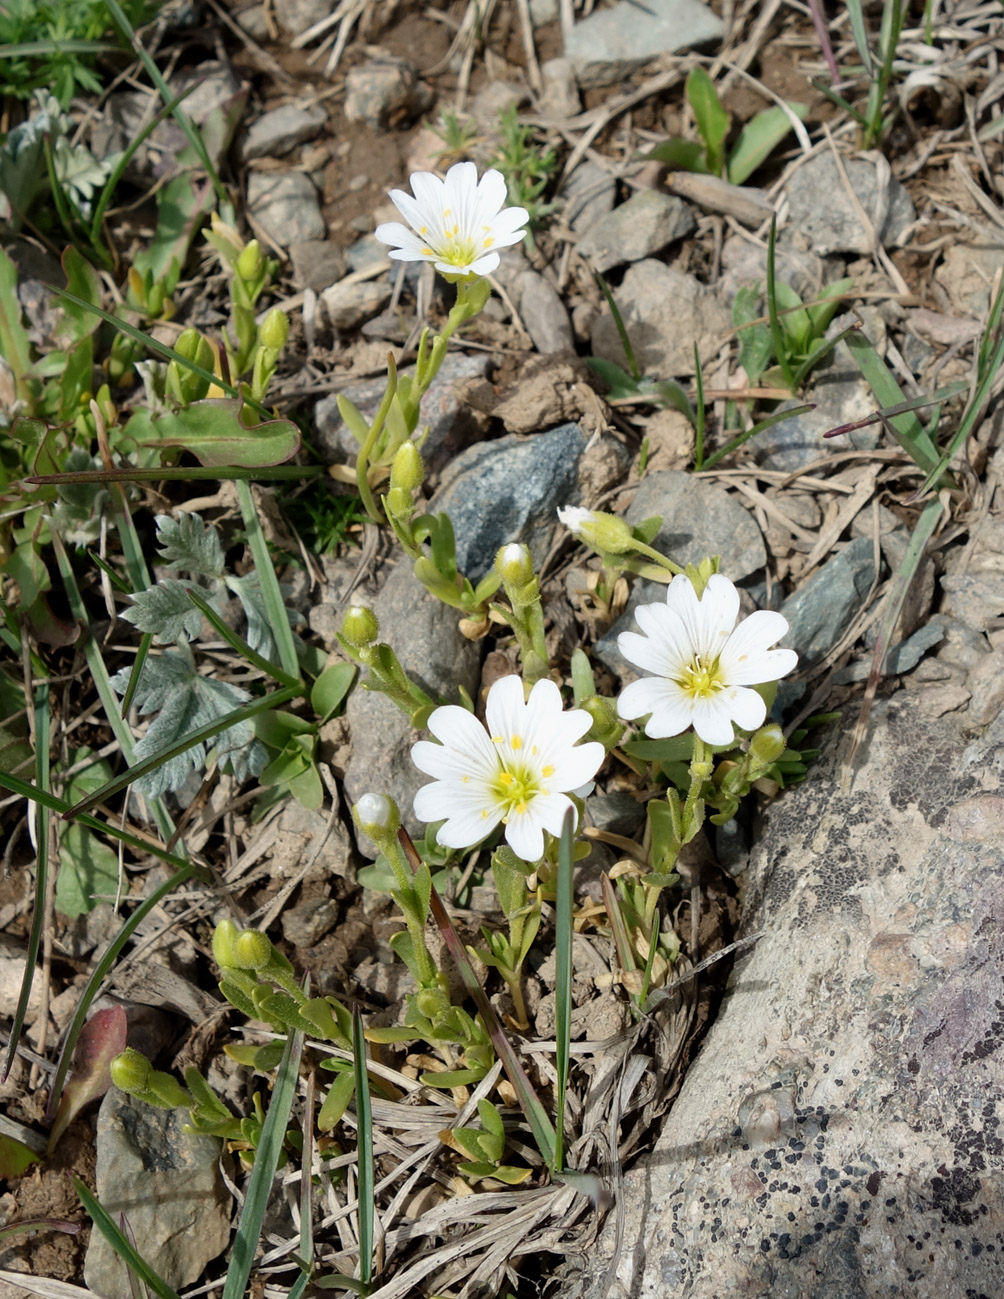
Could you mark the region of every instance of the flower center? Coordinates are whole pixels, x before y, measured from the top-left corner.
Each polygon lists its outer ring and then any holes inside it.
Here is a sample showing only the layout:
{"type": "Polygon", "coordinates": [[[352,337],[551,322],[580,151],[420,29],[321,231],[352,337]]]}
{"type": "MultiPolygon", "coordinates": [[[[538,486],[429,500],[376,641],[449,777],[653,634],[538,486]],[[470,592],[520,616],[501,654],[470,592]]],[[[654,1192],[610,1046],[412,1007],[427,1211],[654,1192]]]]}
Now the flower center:
{"type": "Polygon", "coordinates": [[[525,813],[530,802],[541,790],[538,773],[522,765],[510,770],[503,767],[500,771],[494,785],[493,792],[504,809],[503,822],[514,812],[520,815],[525,813]]]}
{"type": "Polygon", "coordinates": [[[683,670],[678,682],[682,689],[694,699],[711,697],[724,686],[717,659],[707,665],[698,654],[692,660],[683,670]]]}

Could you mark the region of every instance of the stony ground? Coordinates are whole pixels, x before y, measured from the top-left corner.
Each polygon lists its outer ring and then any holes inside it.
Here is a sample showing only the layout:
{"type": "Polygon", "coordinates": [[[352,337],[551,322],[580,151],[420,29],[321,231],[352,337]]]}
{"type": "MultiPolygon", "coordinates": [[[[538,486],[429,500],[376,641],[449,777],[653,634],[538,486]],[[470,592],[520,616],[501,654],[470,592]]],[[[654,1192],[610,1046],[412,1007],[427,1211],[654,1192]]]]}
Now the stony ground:
{"type": "MultiPolygon", "coordinates": [[[[546,1177],[523,1132],[515,1140],[532,1176],[522,1191],[483,1183],[474,1202],[438,1138],[470,1101],[462,1091],[377,1113],[386,1246],[377,1295],[586,1293],[783,1294],[994,1293],[986,1252],[999,1249],[1001,1147],[989,1112],[1000,1104],[999,1021],[985,1009],[1001,959],[992,876],[1000,833],[992,779],[1004,684],[1004,507],[997,398],[981,411],[895,626],[873,722],[853,737],[884,607],[921,512],[917,467],[875,413],[880,403],[843,342],[794,397],[743,370],[733,312],[737,294],[765,279],[770,215],[778,216],[777,273],[806,301],[848,276],[832,331],[859,324],[909,399],[970,379],[1004,248],[999,11],[992,4],[942,4],[928,46],[921,12],[910,11],[889,103],[896,110],[879,148],[860,154],[858,126],[812,83],[830,78],[809,18],[781,4],[586,7],[541,2],[464,5],[287,0],[281,4],[171,4],[144,37],[176,89],[205,78],[186,103],[193,120],[233,123],[221,165],[242,223],[281,263],[270,300],[289,311],[293,330],[270,399],[305,430],[303,461],[334,467],[322,489],[258,490],[306,638],[329,656],[349,600],[371,604],[404,666],[433,694],[479,693],[518,662],[510,640],[465,638],[454,612],[421,593],[390,538],[345,510],[356,444],[338,414],[338,393],[371,415],[382,396],[388,349],[407,367],[423,321],[443,322],[451,292],[427,270],[390,262],[372,233],[411,171],[499,157],[501,112],[514,107],[540,155],[553,150],[531,239],[502,261],[488,308],[458,341],[423,407],[429,507],[453,518],[459,569],[476,582],[508,540],[528,543],[543,582],[550,648],[560,671],[584,647],[607,694],[625,677],[615,638],[659,588],[642,580],[596,599],[596,564],[556,526],[556,507],[571,502],[664,522],[655,544],[682,564],[716,553],[747,605],[782,610],[802,666],[780,695],[786,726],[841,708],[804,787],[704,838],[669,909],[687,968],[730,943],[770,936],[739,974],[714,1030],[727,1070],[707,1050],[686,1073],[720,1007],[729,959],[676,989],[646,1026],[631,1022],[599,911],[599,880],[642,838],[647,780],[611,761],[588,805],[594,852],[582,868],[573,1019],[577,1155],[625,1193],[610,1216],[546,1177]],[[682,85],[696,61],[711,73],[737,130],[777,98],[805,104],[804,120],[740,188],[644,159],[667,136],[697,137],[682,85]],[[586,360],[631,365],[595,272],[607,277],[642,373],[697,398],[695,347],[707,406],[706,457],[768,412],[808,405],[695,475],[695,428],[672,404],[612,388],[586,360]],[[809,1129],[852,1190],[821,1209],[770,1173],[809,1129]],[[905,1117],[936,1134],[892,1158],[887,1095],[906,1086],[905,1117]],[[887,1216],[895,1260],[877,1267],[881,1233],[867,1215],[884,1177],[905,1187],[887,1216]],[[914,1228],[926,1257],[961,1222],[951,1268],[906,1260],[914,1228]],[[940,743],[954,782],[933,811],[939,764],[914,760],[940,743]],[[956,871],[990,929],[949,905],[956,871]],[[838,1059],[853,1106],[822,1079],[826,1049],[838,1059]],[[939,1112],[939,1087],[969,1107],[956,1131],[939,1112]],[[981,1001],[975,1029],[955,1005],[978,975],[981,1001]],[[465,128],[459,145],[431,129],[452,111],[465,128]],[[671,1178],[684,1161],[695,1219],[671,1178]],[[632,1162],[656,1141],[670,1111],[666,1140],[650,1164],[632,1162]],[[875,816],[853,820],[855,778],[875,816]],[[421,1174],[403,1190],[394,1170],[411,1159],[421,1174]],[[925,1201],[916,1221],[903,1207],[915,1190],[925,1201]],[[745,986],[756,1011],[735,1014],[745,986]],[[676,48],[685,29],[698,53],[676,48]]],[[[391,793],[405,812],[419,783],[408,720],[381,696],[357,690],[319,733],[326,799],[316,811],[288,799],[255,820],[247,790],[218,774],[179,801],[186,846],[216,869],[221,888],[178,894],[156,909],[115,965],[98,1008],[126,1007],[131,1039],[169,1069],[196,1063],[233,1107],[246,1106],[251,1075],[221,1055],[229,1020],[212,975],[208,937],[225,913],[266,929],[321,992],[355,999],[376,1023],[394,1023],[409,983],[386,941],[399,926],[390,899],[357,881],[370,856],[346,809],[372,788],[391,793]]],[[[177,1287],[218,1286],[225,1272],[235,1185],[219,1180],[217,1146],[185,1137],[176,1113],[134,1106],[114,1090],[72,1124],[52,1156],[0,1198],[3,1219],[83,1218],[68,1173],[125,1205],[138,1244],[174,1241],[161,1259],[177,1287]]],[[[120,923],[105,900],[73,921],[53,911],[23,1053],[1,1091],[17,1132],[44,1132],[45,1086],[82,985],[120,923]]],[[[130,1293],[98,1235],[85,1228],[76,1236],[46,1233],[3,1254],[2,1267],[106,1296],[130,1293]]],[[[2,1015],[15,1007],[33,893],[30,844],[6,805],[9,872],[0,885],[2,1015]]],[[[148,242],[179,138],[160,125],[126,177],[136,201],[114,214],[122,255],[148,242]]],[[[285,1295],[299,1238],[296,1177],[274,1194],[257,1286],[285,1295]]],[[[549,1086],[555,967],[543,942],[528,963],[526,1054],[549,1086]]],[[[90,107],[94,152],[123,147],[150,103],[135,68],[90,107]]],[[[177,292],[177,327],[219,328],[227,293],[215,261],[194,253],[177,292]]],[[[322,1271],[354,1266],[345,1185],[327,1174],[314,1206],[322,1271]]],[[[184,504],[234,535],[239,517],[230,484],[167,484],[143,498],[147,517],[184,504]]],[[[63,716],[94,749],[109,744],[77,656],[65,651],[63,716]]],[[[465,938],[496,919],[493,891],[477,867],[449,883],[465,938]]],[[[39,240],[13,248],[25,312],[59,274],[39,240]]],[[[429,1061],[390,1049],[376,1057],[404,1095],[429,1061]]],[[[830,25],[840,66],[856,62],[846,18],[830,25]]],[[[125,893],[140,900],[161,878],[130,866],[125,893]]],[[[943,404],[941,438],[955,431],[967,391],[943,404]]]]}

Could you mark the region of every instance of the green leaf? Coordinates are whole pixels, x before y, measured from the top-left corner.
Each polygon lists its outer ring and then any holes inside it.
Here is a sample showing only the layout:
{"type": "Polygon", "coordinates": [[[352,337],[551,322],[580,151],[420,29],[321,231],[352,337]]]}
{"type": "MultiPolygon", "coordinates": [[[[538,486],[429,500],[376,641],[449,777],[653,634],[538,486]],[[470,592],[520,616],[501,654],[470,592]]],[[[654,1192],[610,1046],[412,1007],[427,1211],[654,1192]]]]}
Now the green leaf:
{"type": "Polygon", "coordinates": [[[770,359],[771,345],[770,333],[766,323],[752,324],[760,315],[759,307],[760,291],[758,286],[746,286],[737,292],[733,305],[733,322],[737,329],[737,337],[740,349],[739,361],[745,371],[752,387],[757,385],[770,359]]]}
{"type": "Polygon", "coordinates": [[[52,337],[58,346],[71,349],[94,333],[100,324],[100,318],[80,303],[101,306],[101,287],[97,272],[73,246],[68,246],[63,254],[62,263],[67,282],[67,289],[81,302],[75,302],[65,297],[61,299],[61,311],[52,337]]]}
{"type": "Polygon", "coordinates": [[[642,391],[638,382],[621,367],[615,363],[601,358],[589,357],[586,364],[607,384],[609,390],[607,396],[612,400],[620,400],[638,397],[642,391]]]}
{"type": "MultiPolygon", "coordinates": [[[[757,169],[793,129],[790,117],[777,105],[758,113],[744,125],[729,157],[727,175],[729,182],[735,185],[742,185],[757,169]]],[[[800,120],[804,120],[808,110],[806,105],[788,101],[788,107],[800,120]]]]}
{"type": "Polygon", "coordinates": [[[698,173],[707,173],[709,169],[706,150],[702,143],[675,138],[670,138],[659,144],[644,156],[647,160],[653,160],[666,164],[672,169],[698,173]]]}
{"type": "Polygon", "coordinates": [[[0,1179],[8,1182],[24,1175],[30,1166],[40,1162],[40,1156],[28,1147],[10,1136],[0,1133],[0,1179]]]}
{"type": "Polygon", "coordinates": [[[203,521],[198,514],[182,510],[177,518],[167,515],[156,515],[157,538],[160,558],[167,567],[188,572],[209,578],[222,579],[225,570],[224,555],[217,531],[203,521]]]}
{"type": "MultiPolygon", "coordinates": [[[[248,692],[231,683],[198,675],[190,650],[183,646],[177,653],[169,651],[158,657],[148,657],[135,694],[141,714],[159,712],[133,751],[134,764],[182,742],[188,735],[220,719],[250,699],[248,692]]],[[[221,761],[228,759],[238,780],[257,774],[266,763],[266,751],[254,738],[254,728],[250,722],[241,722],[216,736],[217,751],[221,761]]],[[[206,744],[198,743],[136,781],[138,791],[150,797],[181,788],[191,771],[202,769],[206,760],[206,744]]],[[[111,684],[120,695],[125,693],[130,673],[124,669],[111,678],[111,684]]]]}
{"type": "MultiPolygon", "coordinates": [[[[133,436],[140,446],[186,450],[196,456],[202,465],[216,467],[262,467],[278,464],[288,460],[300,450],[301,440],[299,429],[290,420],[276,419],[248,427],[239,418],[245,406],[240,398],[206,398],[175,412],[168,412],[154,419],[132,417],[124,430],[127,436],[133,436]]],[[[136,415],[146,414],[141,409],[136,415]]]]}
{"type": "Polygon", "coordinates": [[[720,99],[708,73],[699,64],[689,72],[685,85],[685,93],[693,111],[698,129],[705,146],[708,172],[715,175],[721,175],[724,159],[723,146],[729,127],[730,118],[720,99]]]}
{"type": "Polygon", "coordinates": [[[21,308],[17,293],[17,272],[13,263],[4,251],[0,248],[0,353],[10,366],[13,373],[17,398],[30,403],[30,387],[25,376],[31,364],[30,346],[28,336],[21,322],[21,308]]]}
{"type": "Polygon", "coordinates": [[[165,577],[155,586],[132,595],[133,605],[122,613],[122,618],[136,626],[141,632],[154,634],[157,644],[177,644],[183,641],[194,641],[202,628],[203,614],[192,603],[188,596],[189,583],[165,577]]]}
{"type": "Polygon", "coordinates": [[[805,305],[811,322],[813,336],[819,338],[824,334],[835,314],[842,304],[842,295],[850,289],[853,283],[852,277],[845,277],[824,287],[819,294],[816,302],[805,305]]]}
{"type": "Polygon", "coordinates": [[[355,1082],[352,1072],[346,1072],[338,1075],[332,1084],[318,1113],[316,1123],[319,1131],[329,1132],[338,1124],[346,1110],[354,1094],[355,1082]]]}
{"type": "Polygon", "coordinates": [[[311,706],[322,724],[330,719],[338,712],[354,681],[357,671],[355,664],[348,662],[336,662],[325,669],[313,684],[310,695],[311,706]]]}
{"type": "MultiPolygon", "coordinates": [[[[253,570],[243,577],[226,577],[226,585],[238,598],[244,611],[247,622],[246,639],[253,651],[272,663],[278,662],[279,654],[257,570],[253,570]]],[[[288,611],[283,607],[283,614],[289,622],[288,611]]]]}

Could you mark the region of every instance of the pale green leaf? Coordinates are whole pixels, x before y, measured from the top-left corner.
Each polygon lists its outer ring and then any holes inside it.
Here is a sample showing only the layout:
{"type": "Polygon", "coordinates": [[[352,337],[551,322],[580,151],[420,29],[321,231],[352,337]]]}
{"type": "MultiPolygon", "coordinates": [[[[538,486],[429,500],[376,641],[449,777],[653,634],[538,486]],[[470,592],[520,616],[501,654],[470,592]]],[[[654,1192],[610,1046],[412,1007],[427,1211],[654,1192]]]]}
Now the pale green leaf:
{"type": "Polygon", "coordinates": [[[177,518],[167,515],[157,515],[156,522],[160,558],[167,567],[217,579],[224,575],[224,556],[218,533],[195,513],[181,512],[177,518]]]}
{"type": "Polygon", "coordinates": [[[177,643],[194,640],[200,632],[203,615],[192,603],[187,594],[189,583],[166,577],[153,587],[133,595],[134,606],[122,612],[123,619],[133,624],[142,632],[153,633],[158,644],[177,643]]]}

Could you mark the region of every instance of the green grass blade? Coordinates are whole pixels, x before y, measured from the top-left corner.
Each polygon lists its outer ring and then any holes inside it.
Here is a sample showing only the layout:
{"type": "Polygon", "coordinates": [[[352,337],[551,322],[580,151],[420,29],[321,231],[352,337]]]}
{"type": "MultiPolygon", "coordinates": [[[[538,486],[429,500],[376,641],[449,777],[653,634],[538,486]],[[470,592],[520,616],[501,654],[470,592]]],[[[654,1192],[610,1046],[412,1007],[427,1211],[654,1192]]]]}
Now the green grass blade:
{"type": "MultiPolygon", "coordinates": [[[[106,4],[116,24],[127,38],[165,104],[169,104],[173,97],[171,91],[150,54],[146,51],[117,0],[106,0],[106,4]]],[[[171,110],[172,114],[199,158],[212,184],[220,204],[230,208],[229,197],[209,156],[201,135],[184,112],[177,105],[171,110]]]]}
{"type": "Polygon", "coordinates": [[[704,470],[710,470],[724,458],[743,444],[772,426],[790,419],[807,413],[815,409],[815,403],[807,403],[771,415],[758,422],[749,429],[738,435],[708,457],[704,465],[704,470]]]}
{"type": "Polygon", "coordinates": [[[245,1299],[272,1186],[281,1155],[297,1086],[299,1064],[305,1035],[296,1031],[288,1037],[275,1079],[231,1253],[222,1299],[245,1299]]]}
{"type": "Polygon", "coordinates": [[[594,272],[594,276],[611,312],[626,358],[631,376],[637,383],[642,376],[634,351],[629,339],[622,315],[606,280],[599,272],[594,272]]]}
{"type": "MultiPolygon", "coordinates": [[[[855,331],[845,340],[850,353],[881,407],[892,407],[904,402],[904,395],[892,373],[871,342],[861,331],[855,331]]],[[[941,467],[938,452],[918,417],[911,411],[889,418],[888,426],[899,444],[923,473],[940,475],[941,467]]]]}
{"type": "Polygon", "coordinates": [[[863,9],[862,0],[847,0],[847,9],[853,38],[859,55],[869,78],[874,75],[872,61],[863,9]]]}
{"type": "Polygon", "coordinates": [[[301,686],[284,687],[249,703],[194,731],[177,744],[159,752],[136,764],[72,807],[63,817],[68,820],[112,797],[145,775],[197,745],[213,738],[222,732],[265,711],[287,702],[301,692],[301,686]]]}
{"type": "Polygon", "coordinates": [[[556,936],[555,940],[556,972],[555,994],[556,1002],[556,1111],[553,1173],[564,1170],[564,1120],[569,1064],[572,1001],[574,884],[573,838],[575,813],[570,808],[564,818],[558,853],[556,891],[556,936]]]}
{"type": "Polygon", "coordinates": [[[781,370],[786,384],[791,392],[795,391],[794,377],[787,355],[787,345],[777,306],[775,269],[776,215],[772,217],[769,235],[767,253],[766,296],[771,337],[775,359],[781,370]]]}
{"type": "Polygon", "coordinates": [[[20,302],[17,295],[17,270],[7,254],[0,247],[0,352],[11,368],[13,374],[17,398],[25,403],[28,413],[32,411],[31,388],[26,375],[31,363],[31,350],[28,335],[22,323],[20,302]]]}
{"type": "MultiPolygon", "coordinates": [[[[0,1080],[6,1079],[13,1064],[27,1011],[46,917],[46,902],[50,856],[49,858],[51,810],[39,801],[28,812],[35,817],[37,852],[34,906],[18,1000],[11,1027],[7,1052],[0,1075],[0,1080]]],[[[35,786],[44,793],[50,793],[51,714],[48,682],[43,682],[36,687],[34,703],[35,757],[35,786]]]]}
{"type": "Polygon", "coordinates": [[[372,1284],[375,1213],[375,1176],[371,1104],[368,1078],[366,1049],[362,1020],[358,1008],[353,1008],[352,1024],[353,1073],[355,1084],[355,1104],[357,1124],[357,1188],[359,1255],[359,1279],[367,1288],[372,1284]]]}
{"type": "Polygon", "coordinates": [[[706,412],[701,361],[697,344],[695,341],[694,350],[696,401],[695,438],[695,449],[694,458],[695,470],[698,471],[704,467],[704,446],[706,423],[706,412]]]}
{"type": "Polygon", "coordinates": [[[299,678],[292,678],[275,665],[256,652],[244,638],[230,628],[213,607],[194,588],[188,587],[187,592],[188,597],[223,639],[252,666],[263,672],[283,686],[299,689],[304,685],[299,678]]]}
{"type": "Polygon", "coordinates": [[[170,1287],[138,1252],[125,1236],[111,1217],[80,1178],[74,1178],[74,1185],[82,1203],[98,1229],[118,1256],[123,1260],[130,1272],[136,1275],[162,1299],[179,1299],[177,1292],[170,1287]]]}
{"type": "Polygon", "coordinates": [[[277,578],[249,485],[245,480],[238,480],[237,485],[239,503],[248,536],[248,544],[253,556],[263,598],[280,656],[281,667],[291,680],[299,682],[299,665],[292,632],[277,578]]]}
{"type": "Polygon", "coordinates": [[[106,977],[113,967],[121,951],[148,915],[157,908],[173,890],[193,877],[202,878],[202,872],[193,864],[185,864],[147,897],[122,925],[119,931],[97,963],[81,993],[63,1042],[57,1067],[52,1083],[46,1110],[47,1121],[51,1123],[56,1113],[78,1038],[91,1006],[96,998],[106,977]]]}

